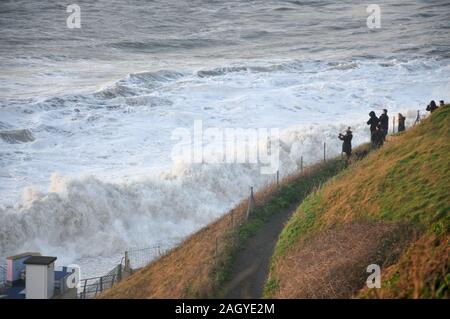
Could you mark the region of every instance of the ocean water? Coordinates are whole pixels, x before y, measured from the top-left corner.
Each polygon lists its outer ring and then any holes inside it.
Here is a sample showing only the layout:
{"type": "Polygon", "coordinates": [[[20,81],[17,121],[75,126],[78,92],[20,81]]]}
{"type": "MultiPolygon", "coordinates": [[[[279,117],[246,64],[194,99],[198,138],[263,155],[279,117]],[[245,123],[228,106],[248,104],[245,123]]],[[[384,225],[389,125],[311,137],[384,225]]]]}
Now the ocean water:
{"type": "Polygon", "coordinates": [[[368,141],[369,133],[365,123],[369,111],[387,108],[391,117],[400,112],[407,115],[407,124],[413,123],[418,109],[424,109],[430,100],[450,100],[450,3],[446,1],[377,1],[381,9],[381,29],[368,29],[366,5],[354,0],[281,1],[131,0],[78,1],[81,11],[81,29],[68,29],[66,8],[71,1],[4,1],[0,6],[0,257],[30,249],[57,256],[60,263],[79,262],[85,276],[102,274],[116,263],[125,249],[137,246],[143,247],[188,235],[217,218],[247,196],[250,186],[260,187],[274,180],[274,175],[263,175],[256,164],[189,164],[173,160],[171,155],[176,142],[171,136],[178,127],[193,131],[194,121],[201,120],[205,128],[277,128],[281,131],[280,172],[284,176],[297,168],[302,155],[308,165],[321,159],[323,142],[327,142],[328,156],[339,154],[341,146],[336,135],[349,125],[354,130],[354,144],[368,141]]]}

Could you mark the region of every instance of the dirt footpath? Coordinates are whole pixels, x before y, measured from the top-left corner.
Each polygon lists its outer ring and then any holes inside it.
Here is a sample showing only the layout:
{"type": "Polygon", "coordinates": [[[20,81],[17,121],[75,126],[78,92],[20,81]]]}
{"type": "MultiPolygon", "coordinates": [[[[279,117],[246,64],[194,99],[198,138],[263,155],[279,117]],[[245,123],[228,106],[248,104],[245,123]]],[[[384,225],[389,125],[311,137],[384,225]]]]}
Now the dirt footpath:
{"type": "Polygon", "coordinates": [[[250,238],[243,249],[238,252],[232,270],[231,280],[226,284],[224,298],[235,299],[261,298],[263,290],[267,277],[269,269],[270,259],[279,236],[285,224],[289,219],[291,215],[298,205],[297,203],[289,208],[274,215],[267,221],[257,234],[250,238]]]}

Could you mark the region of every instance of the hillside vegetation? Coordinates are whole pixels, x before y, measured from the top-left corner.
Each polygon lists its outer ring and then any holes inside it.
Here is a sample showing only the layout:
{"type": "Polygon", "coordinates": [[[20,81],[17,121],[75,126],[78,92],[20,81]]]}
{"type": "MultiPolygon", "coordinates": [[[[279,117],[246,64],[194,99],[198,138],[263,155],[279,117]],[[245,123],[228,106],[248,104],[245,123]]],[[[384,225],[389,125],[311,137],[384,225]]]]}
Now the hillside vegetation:
{"type": "Polygon", "coordinates": [[[257,192],[254,197],[255,205],[248,219],[245,219],[249,200],[244,200],[232,210],[219,219],[188,238],[179,246],[146,267],[137,271],[132,275],[101,295],[100,298],[202,298],[223,297],[225,284],[229,281],[236,254],[247,242],[268,220],[272,215],[298,205],[311,191],[346,167],[346,162],[339,157],[307,168],[303,171],[289,176],[280,181],[280,185],[272,184],[257,192]]]}
{"type": "Polygon", "coordinates": [[[305,199],[293,215],[281,234],[272,258],[269,277],[265,287],[264,296],[272,298],[350,298],[449,298],[450,260],[450,106],[446,105],[435,112],[416,127],[391,137],[384,147],[371,153],[364,159],[347,168],[305,199]],[[381,266],[381,288],[367,288],[366,281],[369,275],[367,268],[371,263],[381,266]]]}

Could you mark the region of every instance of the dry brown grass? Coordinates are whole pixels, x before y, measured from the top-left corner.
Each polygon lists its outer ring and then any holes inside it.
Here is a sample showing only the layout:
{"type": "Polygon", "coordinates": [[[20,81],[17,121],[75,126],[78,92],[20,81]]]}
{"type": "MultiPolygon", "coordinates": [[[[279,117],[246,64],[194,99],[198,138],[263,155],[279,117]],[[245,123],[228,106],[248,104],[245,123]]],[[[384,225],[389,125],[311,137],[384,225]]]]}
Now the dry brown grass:
{"type": "Polygon", "coordinates": [[[450,291],[445,286],[445,281],[450,280],[448,276],[448,270],[450,267],[450,235],[446,234],[439,236],[431,234],[426,234],[416,239],[405,254],[403,254],[397,263],[385,269],[381,276],[387,279],[383,283],[381,289],[363,289],[359,294],[360,297],[369,298],[422,298],[425,296],[428,298],[450,298],[450,291]]]}
{"type": "Polygon", "coordinates": [[[212,280],[211,275],[215,266],[216,239],[219,244],[224,242],[227,233],[231,228],[231,216],[233,216],[234,222],[238,222],[243,219],[246,209],[246,202],[243,202],[233,210],[233,214],[230,213],[214,222],[188,238],[179,246],[161,258],[153,262],[148,266],[138,271],[132,275],[101,295],[101,298],[181,298],[208,297],[212,295],[214,287],[214,280],[212,280]]]}
{"type": "Polygon", "coordinates": [[[280,287],[272,297],[279,298],[348,298],[365,285],[368,274],[365,268],[371,264],[377,264],[383,266],[390,264],[399,256],[412,236],[412,231],[410,227],[391,224],[368,222],[359,222],[341,225],[325,231],[311,239],[302,241],[286,257],[282,263],[278,263],[275,270],[278,275],[278,282],[280,287]]]}

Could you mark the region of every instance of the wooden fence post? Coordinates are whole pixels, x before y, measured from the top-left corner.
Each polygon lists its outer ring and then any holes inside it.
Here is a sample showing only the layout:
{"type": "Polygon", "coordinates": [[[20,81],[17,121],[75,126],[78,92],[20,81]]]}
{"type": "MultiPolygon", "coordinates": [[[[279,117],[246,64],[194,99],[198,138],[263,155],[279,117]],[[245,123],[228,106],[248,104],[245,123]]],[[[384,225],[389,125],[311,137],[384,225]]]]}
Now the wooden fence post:
{"type": "Polygon", "coordinates": [[[157,252],[158,256],[161,256],[162,254],[161,247],[159,243],[156,248],[157,248],[157,252]]]}
{"type": "Polygon", "coordinates": [[[277,188],[279,185],[279,170],[277,170],[276,174],[276,178],[277,188]]]}
{"type": "Polygon", "coordinates": [[[300,167],[301,172],[303,172],[303,156],[301,156],[300,167]]]}
{"type": "Polygon", "coordinates": [[[413,125],[414,126],[419,123],[420,123],[420,110],[417,110],[417,116],[415,121],[413,125]]]}
{"type": "Polygon", "coordinates": [[[122,263],[121,263],[116,267],[118,267],[117,272],[117,281],[121,281],[122,279],[122,263]]]}
{"type": "Polygon", "coordinates": [[[95,296],[97,296],[97,295],[99,288],[99,283],[96,284],[95,296]]]}
{"type": "Polygon", "coordinates": [[[85,280],[84,285],[83,292],[84,298],[82,299],[86,299],[86,292],[87,284],[87,280],[85,280]]]}
{"type": "Polygon", "coordinates": [[[324,142],[323,147],[324,162],[326,162],[326,142],[324,142]]]}
{"type": "Polygon", "coordinates": [[[253,187],[250,187],[250,194],[248,202],[248,206],[246,216],[246,220],[247,220],[250,214],[253,209],[254,203],[253,191],[253,187]]]}
{"type": "Polygon", "coordinates": [[[125,264],[124,266],[124,270],[125,272],[129,272],[130,270],[130,262],[128,256],[128,251],[125,251],[125,255],[124,260],[125,258],[124,262],[125,264]]]}
{"type": "Polygon", "coordinates": [[[392,122],[393,126],[392,133],[395,134],[395,115],[393,118],[393,124],[392,122]]]}

